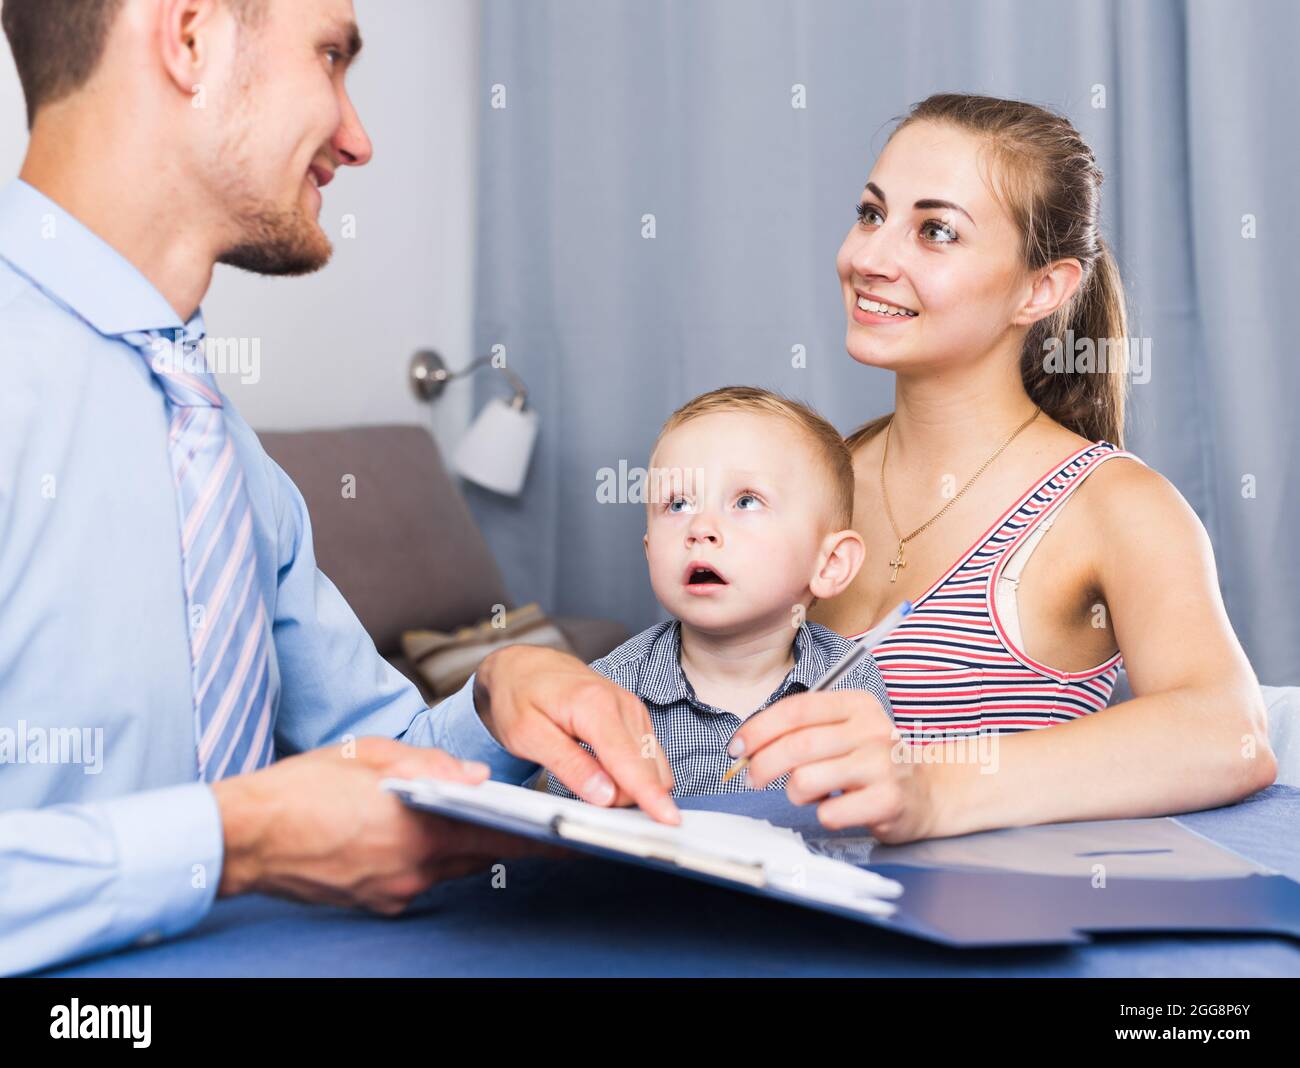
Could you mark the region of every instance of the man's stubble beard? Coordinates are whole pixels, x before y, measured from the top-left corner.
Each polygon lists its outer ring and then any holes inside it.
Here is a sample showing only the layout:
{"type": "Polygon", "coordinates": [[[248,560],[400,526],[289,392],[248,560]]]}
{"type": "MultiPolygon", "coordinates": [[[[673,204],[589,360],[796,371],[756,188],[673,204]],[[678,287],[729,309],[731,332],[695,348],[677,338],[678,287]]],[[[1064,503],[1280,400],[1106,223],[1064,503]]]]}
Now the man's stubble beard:
{"type": "Polygon", "coordinates": [[[309,274],[327,265],[332,253],[332,245],[317,224],[300,209],[286,210],[250,203],[238,212],[237,218],[240,236],[237,242],[218,256],[217,262],[259,274],[286,276],[309,274]]]}
{"type": "Polygon", "coordinates": [[[315,219],[303,208],[300,194],[291,208],[284,208],[268,200],[250,185],[248,176],[259,173],[248,150],[249,134],[257,119],[252,108],[253,67],[246,57],[236,80],[238,127],[225,142],[210,172],[217,178],[237,235],[233,243],[217,257],[217,262],[259,274],[285,276],[313,273],[327,264],[332,254],[332,245],[315,219]]]}

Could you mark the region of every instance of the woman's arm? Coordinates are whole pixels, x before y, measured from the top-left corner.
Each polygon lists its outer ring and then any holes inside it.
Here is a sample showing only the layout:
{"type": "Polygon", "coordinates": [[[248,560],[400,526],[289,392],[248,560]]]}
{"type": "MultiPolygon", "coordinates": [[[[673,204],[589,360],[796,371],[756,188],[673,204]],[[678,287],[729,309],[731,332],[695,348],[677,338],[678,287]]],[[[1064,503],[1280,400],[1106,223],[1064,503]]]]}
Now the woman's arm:
{"type": "Polygon", "coordinates": [[[1168,480],[1144,466],[1117,458],[1098,469],[1077,495],[1076,505],[1086,505],[1095,540],[1082,548],[1091,553],[1135,698],[1069,723],[997,738],[997,771],[982,774],[978,765],[942,762],[922,766],[932,812],[923,836],[948,836],[992,828],[1073,820],[1144,817],[1198,810],[1237,801],[1272,783],[1278,768],[1268,741],[1266,710],[1257,679],[1229,623],[1220,594],[1212,548],[1198,517],[1168,480]]]}

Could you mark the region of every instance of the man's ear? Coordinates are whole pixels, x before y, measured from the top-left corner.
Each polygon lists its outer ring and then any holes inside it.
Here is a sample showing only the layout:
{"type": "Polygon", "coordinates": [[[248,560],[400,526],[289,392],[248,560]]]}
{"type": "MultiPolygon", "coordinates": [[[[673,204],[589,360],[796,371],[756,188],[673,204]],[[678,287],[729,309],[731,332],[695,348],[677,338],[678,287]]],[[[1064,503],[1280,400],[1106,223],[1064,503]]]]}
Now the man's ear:
{"type": "Polygon", "coordinates": [[[809,587],[815,599],[821,600],[835,597],[850,585],[860,569],[865,559],[865,545],[861,536],[853,529],[845,529],[827,535],[823,540],[816,571],[810,582],[809,587]]]}
{"type": "Polygon", "coordinates": [[[161,0],[157,8],[156,38],[164,71],[174,85],[188,97],[192,97],[197,86],[212,78],[215,58],[221,54],[233,55],[236,45],[237,25],[228,5],[217,0],[161,0]]]}
{"type": "Polygon", "coordinates": [[[1014,325],[1030,325],[1050,315],[1069,300],[1078,288],[1082,277],[1082,267],[1077,259],[1069,258],[1055,262],[1033,283],[1028,300],[1022,305],[1013,320],[1014,325]]]}

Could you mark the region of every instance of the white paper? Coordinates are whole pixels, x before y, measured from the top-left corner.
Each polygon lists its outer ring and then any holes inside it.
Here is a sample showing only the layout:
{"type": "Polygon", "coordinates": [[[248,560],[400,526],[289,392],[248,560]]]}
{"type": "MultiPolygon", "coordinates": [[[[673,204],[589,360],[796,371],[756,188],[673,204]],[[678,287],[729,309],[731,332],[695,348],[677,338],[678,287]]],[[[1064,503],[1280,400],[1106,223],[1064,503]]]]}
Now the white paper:
{"type": "Polygon", "coordinates": [[[845,907],[886,915],[894,908],[881,899],[900,897],[902,885],[874,873],[809,851],[799,833],[761,820],[734,814],[684,809],[680,826],[657,823],[638,809],[600,807],[490,780],[476,786],[426,779],[410,781],[390,780],[383,785],[411,791],[416,798],[469,806],[497,815],[522,819],[540,826],[551,825],[557,817],[589,827],[664,844],[668,848],[728,862],[761,867],[767,884],[797,895],[845,907]]]}

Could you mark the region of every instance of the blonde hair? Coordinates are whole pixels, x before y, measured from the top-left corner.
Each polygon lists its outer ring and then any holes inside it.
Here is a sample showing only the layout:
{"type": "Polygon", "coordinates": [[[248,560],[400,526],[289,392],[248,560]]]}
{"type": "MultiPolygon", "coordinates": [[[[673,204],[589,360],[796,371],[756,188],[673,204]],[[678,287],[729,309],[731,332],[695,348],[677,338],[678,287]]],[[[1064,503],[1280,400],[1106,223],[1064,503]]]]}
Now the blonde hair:
{"type": "MultiPolygon", "coordinates": [[[[1022,236],[1021,257],[1024,267],[1032,273],[1062,258],[1076,258],[1083,268],[1082,281],[1070,300],[1028,330],[1019,359],[1020,376],[1028,396],[1053,420],[1091,441],[1104,440],[1123,447],[1128,351],[1125,297],[1118,267],[1099,231],[1101,171],[1090,148],[1067,118],[1045,108],[1019,101],[961,93],[940,93],[917,103],[890,135],[890,139],[907,126],[925,121],[945,124],[982,137],[994,163],[994,194],[1013,218],[1022,236]],[[1048,342],[1054,338],[1062,351],[1071,351],[1070,337],[1106,344],[1108,370],[1050,371],[1043,364],[1048,342]]],[[[887,415],[868,422],[847,437],[851,450],[881,430],[891,417],[887,415]]]]}
{"type": "Polygon", "coordinates": [[[848,528],[852,523],[854,499],[854,474],[851,454],[843,438],[833,425],[806,404],[762,388],[747,386],[726,386],[702,394],[685,403],[670,415],[658,434],[651,452],[651,459],[668,433],[690,421],[711,414],[736,412],[783,418],[795,426],[813,448],[829,481],[832,491],[828,515],[837,530],[848,528]]]}

